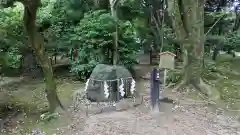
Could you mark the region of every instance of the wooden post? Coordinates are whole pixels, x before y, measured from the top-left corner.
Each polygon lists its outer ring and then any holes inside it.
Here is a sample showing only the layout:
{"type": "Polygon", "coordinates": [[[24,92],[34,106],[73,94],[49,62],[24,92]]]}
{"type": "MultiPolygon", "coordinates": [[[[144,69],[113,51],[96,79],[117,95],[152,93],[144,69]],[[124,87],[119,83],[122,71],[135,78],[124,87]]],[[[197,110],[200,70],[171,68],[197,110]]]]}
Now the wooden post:
{"type": "Polygon", "coordinates": [[[164,69],[164,80],[163,85],[165,88],[166,84],[167,73],[167,69],[164,69]]]}
{"type": "Polygon", "coordinates": [[[151,78],[151,90],[150,94],[151,100],[151,107],[153,112],[159,112],[159,79],[160,81],[159,74],[159,70],[156,68],[155,67],[152,71],[151,78]]]}

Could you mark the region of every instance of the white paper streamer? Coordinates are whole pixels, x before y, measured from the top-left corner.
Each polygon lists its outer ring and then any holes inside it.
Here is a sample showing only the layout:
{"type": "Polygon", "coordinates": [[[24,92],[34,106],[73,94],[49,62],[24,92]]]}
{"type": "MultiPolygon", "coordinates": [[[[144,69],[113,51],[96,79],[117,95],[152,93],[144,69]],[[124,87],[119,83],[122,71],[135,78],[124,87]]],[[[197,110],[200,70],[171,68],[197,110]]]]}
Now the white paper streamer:
{"type": "Polygon", "coordinates": [[[104,92],[105,98],[108,98],[109,96],[109,89],[108,91],[109,86],[107,84],[105,80],[104,82],[104,92]]]}
{"type": "Polygon", "coordinates": [[[88,78],[85,84],[85,92],[86,92],[89,84],[89,80],[88,78]]]}
{"type": "Polygon", "coordinates": [[[135,89],[135,83],[136,83],[134,79],[132,79],[130,91],[133,96],[135,89]]]}
{"type": "Polygon", "coordinates": [[[119,87],[119,91],[121,96],[124,97],[125,93],[124,90],[124,86],[123,79],[121,79],[121,83],[119,87]]]}

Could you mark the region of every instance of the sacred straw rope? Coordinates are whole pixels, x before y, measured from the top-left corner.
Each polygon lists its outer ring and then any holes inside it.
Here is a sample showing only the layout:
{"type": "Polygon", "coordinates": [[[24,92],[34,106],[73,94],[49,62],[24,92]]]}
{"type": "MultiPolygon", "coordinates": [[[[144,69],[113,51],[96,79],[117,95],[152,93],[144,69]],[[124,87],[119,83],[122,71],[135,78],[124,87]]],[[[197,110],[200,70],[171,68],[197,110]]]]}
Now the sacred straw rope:
{"type": "Polygon", "coordinates": [[[98,81],[117,81],[123,79],[127,80],[128,79],[134,79],[132,77],[129,77],[125,78],[115,79],[109,80],[105,80],[95,79],[89,78],[89,80],[98,81]]]}

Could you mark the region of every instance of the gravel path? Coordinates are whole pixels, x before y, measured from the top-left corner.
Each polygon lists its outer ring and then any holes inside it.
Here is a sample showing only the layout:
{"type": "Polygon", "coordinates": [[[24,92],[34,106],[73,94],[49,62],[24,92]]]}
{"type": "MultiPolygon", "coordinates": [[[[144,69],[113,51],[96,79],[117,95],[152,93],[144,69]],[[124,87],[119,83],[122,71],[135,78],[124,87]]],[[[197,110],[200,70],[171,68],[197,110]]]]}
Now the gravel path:
{"type": "Polygon", "coordinates": [[[205,105],[197,104],[183,104],[179,105],[173,109],[169,103],[167,108],[164,108],[164,112],[157,113],[154,114],[149,112],[148,103],[148,97],[144,97],[145,104],[136,108],[133,108],[126,111],[118,112],[115,111],[102,113],[96,115],[92,115],[88,117],[84,117],[83,113],[77,113],[75,118],[78,122],[72,125],[65,129],[62,129],[61,134],[66,135],[160,135],[158,134],[165,135],[240,135],[240,123],[238,123],[234,117],[226,116],[218,112],[214,113],[208,109],[205,105]]]}

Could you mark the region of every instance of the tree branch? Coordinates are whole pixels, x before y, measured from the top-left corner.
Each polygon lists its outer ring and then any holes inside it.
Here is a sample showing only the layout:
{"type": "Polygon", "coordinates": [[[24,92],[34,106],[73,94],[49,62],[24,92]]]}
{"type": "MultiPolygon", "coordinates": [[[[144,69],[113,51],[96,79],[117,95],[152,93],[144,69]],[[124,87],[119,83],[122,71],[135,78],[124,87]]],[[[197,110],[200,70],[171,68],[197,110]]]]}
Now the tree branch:
{"type": "Polygon", "coordinates": [[[224,15],[220,17],[215,21],[215,22],[205,34],[206,37],[216,25],[225,15],[224,15]]]}

